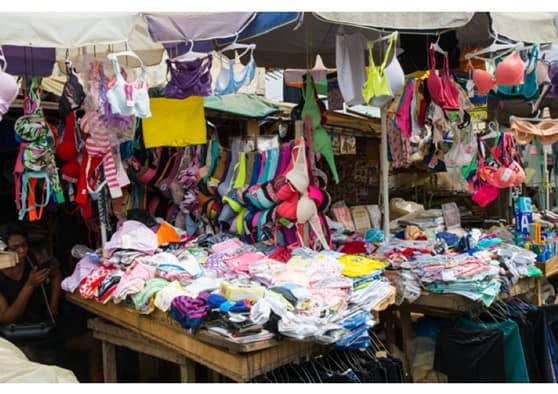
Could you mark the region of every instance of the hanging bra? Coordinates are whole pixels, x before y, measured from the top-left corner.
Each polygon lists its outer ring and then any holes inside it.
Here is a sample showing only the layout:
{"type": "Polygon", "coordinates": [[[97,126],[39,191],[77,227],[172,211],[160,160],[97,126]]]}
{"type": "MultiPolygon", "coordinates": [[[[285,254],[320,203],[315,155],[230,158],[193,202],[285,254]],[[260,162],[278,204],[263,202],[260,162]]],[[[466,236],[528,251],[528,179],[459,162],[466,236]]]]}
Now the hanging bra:
{"type": "Polygon", "coordinates": [[[515,51],[514,53],[507,57],[497,65],[494,76],[494,79],[491,74],[485,70],[473,69],[473,79],[479,95],[485,95],[493,88],[497,85],[500,86],[512,86],[524,84],[524,64],[519,55],[519,52],[515,51]]]}
{"type": "Polygon", "coordinates": [[[166,86],[164,91],[165,97],[170,98],[183,99],[192,96],[209,96],[211,92],[212,75],[211,77],[212,56],[209,54],[208,56],[189,61],[185,61],[167,60],[167,69],[171,76],[170,80],[166,86]]]}
{"type": "Polygon", "coordinates": [[[531,142],[536,138],[541,144],[548,145],[558,142],[558,121],[551,119],[546,119],[536,124],[511,117],[510,120],[510,129],[514,134],[516,140],[520,145],[525,145],[531,142]]]}
{"type": "Polygon", "coordinates": [[[454,85],[449,73],[449,63],[447,53],[444,57],[444,64],[441,77],[437,75],[436,70],[435,48],[434,44],[431,44],[430,49],[430,61],[431,67],[429,76],[426,82],[432,101],[445,110],[457,110],[460,108],[459,97],[459,91],[454,85]]]}
{"type": "Polygon", "coordinates": [[[229,68],[223,67],[223,59],[221,59],[221,67],[218,75],[216,81],[214,92],[215,95],[224,95],[237,92],[241,87],[250,84],[255,75],[256,65],[253,55],[253,48],[250,53],[250,59],[239,74],[237,79],[235,78],[234,67],[235,59],[228,59],[229,68]]]}
{"type": "Polygon", "coordinates": [[[393,97],[393,93],[384,71],[387,61],[390,55],[390,51],[393,46],[395,35],[392,35],[389,40],[389,43],[383,60],[380,66],[376,66],[373,57],[373,47],[371,43],[368,43],[369,64],[369,69],[365,83],[363,84],[362,93],[366,104],[370,104],[373,98],[378,98],[393,97]]]}
{"type": "Polygon", "coordinates": [[[147,84],[145,80],[146,69],[142,65],[140,78],[134,82],[127,82],[123,77],[120,71],[120,66],[117,58],[115,55],[112,59],[113,67],[116,78],[110,82],[106,93],[112,112],[129,116],[132,115],[142,118],[147,118],[151,117],[147,84]]]}
{"type": "Polygon", "coordinates": [[[536,64],[537,66],[539,55],[539,49],[537,44],[534,44],[531,49],[527,65],[524,70],[524,76],[523,83],[513,86],[498,86],[497,92],[499,95],[510,96],[522,96],[526,99],[529,100],[535,97],[538,93],[537,70],[536,64]]]}

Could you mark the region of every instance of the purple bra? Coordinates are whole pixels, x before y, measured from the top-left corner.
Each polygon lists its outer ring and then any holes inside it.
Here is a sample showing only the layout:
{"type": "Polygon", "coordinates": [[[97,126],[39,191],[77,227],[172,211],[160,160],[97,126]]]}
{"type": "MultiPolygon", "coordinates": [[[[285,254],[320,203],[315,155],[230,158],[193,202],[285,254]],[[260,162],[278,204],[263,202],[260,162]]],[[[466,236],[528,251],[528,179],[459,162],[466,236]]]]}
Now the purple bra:
{"type": "Polygon", "coordinates": [[[558,98],[558,61],[555,61],[548,64],[548,74],[551,81],[551,87],[546,97],[553,98],[558,98]]]}
{"type": "Polygon", "coordinates": [[[192,96],[207,96],[211,95],[211,88],[212,78],[211,76],[212,54],[205,57],[187,61],[179,61],[167,60],[168,71],[172,77],[166,86],[164,93],[166,98],[172,98],[183,99],[192,96]]]}

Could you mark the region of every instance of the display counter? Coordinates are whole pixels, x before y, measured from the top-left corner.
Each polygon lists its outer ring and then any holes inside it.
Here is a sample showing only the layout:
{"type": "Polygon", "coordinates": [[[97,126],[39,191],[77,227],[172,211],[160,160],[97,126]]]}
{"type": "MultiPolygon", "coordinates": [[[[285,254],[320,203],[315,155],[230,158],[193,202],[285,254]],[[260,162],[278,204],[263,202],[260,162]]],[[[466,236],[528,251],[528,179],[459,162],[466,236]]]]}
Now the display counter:
{"type": "MultiPolygon", "coordinates": [[[[297,361],[325,349],[325,346],[310,342],[271,339],[247,344],[236,343],[218,335],[201,329],[190,334],[168,315],[158,310],[149,315],[143,315],[119,305],[111,303],[103,304],[93,300],[87,300],[77,294],[67,293],[67,300],[117,326],[122,327],[142,337],[150,344],[164,348],[166,356],[151,354],[165,359],[175,359],[175,355],[180,357],[177,363],[181,365],[181,380],[192,382],[196,381],[192,367],[182,357],[194,363],[198,363],[219,374],[238,382],[246,382],[259,375],[285,364],[297,361]]],[[[96,336],[104,342],[103,351],[104,367],[110,375],[110,368],[107,367],[113,358],[111,345],[119,345],[118,341],[112,340],[106,335],[106,325],[101,328],[98,323],[89,323],[96,336]]],[[[132,341],[132,336],[126,338],[126,334],[120,332],[109,335],[125,340],[132,341]]],[[[105,380],[114,380],[114,376],[105,376],[105,380]]],[[[150,354],[147,348],[144,353],[150,354]]],[[[129,346],[134,350],[142,351],[129,346]]]]}

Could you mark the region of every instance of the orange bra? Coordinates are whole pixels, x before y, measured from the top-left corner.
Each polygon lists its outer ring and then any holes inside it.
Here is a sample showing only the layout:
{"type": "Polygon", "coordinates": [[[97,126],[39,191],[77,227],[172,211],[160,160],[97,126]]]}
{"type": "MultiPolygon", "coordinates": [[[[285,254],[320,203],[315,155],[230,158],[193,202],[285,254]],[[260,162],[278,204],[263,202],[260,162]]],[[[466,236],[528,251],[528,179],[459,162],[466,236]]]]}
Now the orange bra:
{"type": "Polygon", "coordinates": [[[514,133],[516,141],[521,145],[525,145],[531,142],[536,138],[541,143],[546,145],[558,142],[558,120],[546,119],[536,124],[530,122],[510,117],[510,130],[514,133]]]}
{"type": "Polygon", "coordinates": [[[495,72],[495,78],[493,78],[491,74],[485,70],[475,69],[473,71],[473,80],[477,88],[478,95],[486,95],[495,85],[508,86],[522,85],[524,78],[524,70],[525,66],[517,50],[514,53],[507,57],[500,63],[497,66],[495,72]]]}

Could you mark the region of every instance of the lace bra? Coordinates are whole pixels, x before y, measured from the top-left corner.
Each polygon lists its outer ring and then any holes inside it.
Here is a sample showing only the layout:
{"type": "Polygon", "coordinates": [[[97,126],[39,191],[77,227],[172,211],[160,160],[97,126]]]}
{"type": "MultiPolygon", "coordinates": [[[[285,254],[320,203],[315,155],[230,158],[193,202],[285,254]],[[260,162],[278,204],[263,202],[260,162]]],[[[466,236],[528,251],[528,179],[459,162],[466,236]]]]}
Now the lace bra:
{"type": "Polygon", "coordinates": [[[147,118],[151,117],[149,102],[148,88],[145,79],[145,67],[142,65],[140,78],[133,82],[127,82],[121,74],[120,67],[117,57],[120,54],[112,54],[108,56],[112,61],[116,78],[110,82],[106,93],[112,112],[125,115],[131,115],[143,118],[147,118]]]}
{"type": "Polygon", "coordinates": [[[229,64],[228,68],[224,67],[221,59],[221,67],[218,75],[216,81],[214,92],[215,95],[224,95],[237,92],[241,87],[249,84],[253,79],[255,75],[256,65],[253,55],[253,49],[250,53],[250,59],[239,74],[235,78],[234,67],[235,59],[228,59],[229,64]]]}

